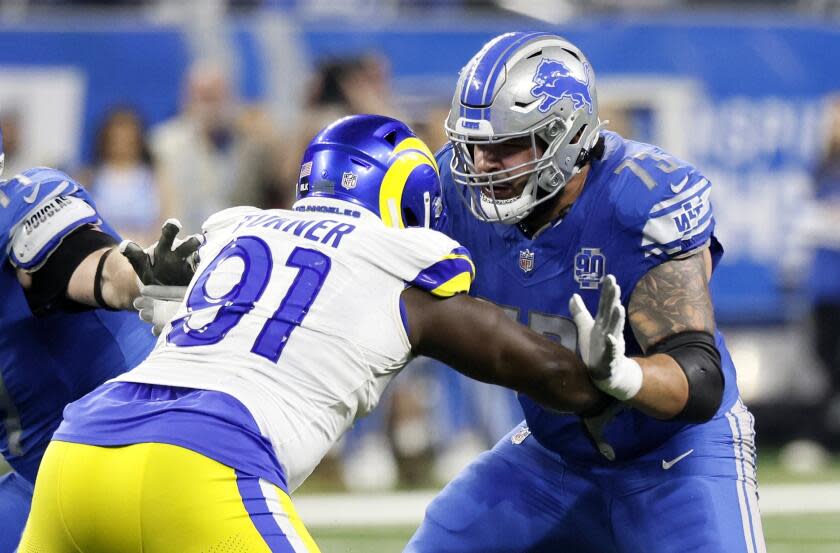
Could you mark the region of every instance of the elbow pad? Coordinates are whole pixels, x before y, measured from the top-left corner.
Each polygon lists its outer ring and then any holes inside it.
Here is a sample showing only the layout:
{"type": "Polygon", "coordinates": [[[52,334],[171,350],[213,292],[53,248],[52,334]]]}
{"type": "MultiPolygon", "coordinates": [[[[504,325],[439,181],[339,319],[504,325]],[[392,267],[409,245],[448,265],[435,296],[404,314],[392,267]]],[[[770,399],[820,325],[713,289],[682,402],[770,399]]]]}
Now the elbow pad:
{"type": "Polygon", "coordinates": [[[685,373],[689,388],[687,401],[685,407],[673,420],[680,420],[693,423],[701,423],[710,420],[718,410],[723,396],[724,379],[721,367],[721,357],[713,336],[707,332],[697,331],[686,331],[671,336],[658,343],[647,352],[648,355],[660,353],[669,355],[674,359],[685,373]]]}

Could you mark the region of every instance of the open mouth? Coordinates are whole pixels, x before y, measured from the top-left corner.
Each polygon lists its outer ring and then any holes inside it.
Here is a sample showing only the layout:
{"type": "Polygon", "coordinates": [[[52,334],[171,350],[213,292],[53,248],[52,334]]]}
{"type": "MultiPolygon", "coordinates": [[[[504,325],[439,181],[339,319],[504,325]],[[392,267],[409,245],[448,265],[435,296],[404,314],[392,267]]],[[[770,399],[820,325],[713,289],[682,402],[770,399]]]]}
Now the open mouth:
{"type": "Polygon", "coordinates": [[[484,202],[507,203],[516,200],[519,196],[512,187],[506,186],[495,185],[491,193],[490,187],[485,187],[481,189],[481,197],[484,202]]]}
{"type": "Polygon", "coordinates": [[[506,200],[515,198],[518,195],[511,185],[496,184],[491,186],[482,187],[481,192],[482,196],[488,200],[492,201],[493,199],[497,200],[506,200]]]}

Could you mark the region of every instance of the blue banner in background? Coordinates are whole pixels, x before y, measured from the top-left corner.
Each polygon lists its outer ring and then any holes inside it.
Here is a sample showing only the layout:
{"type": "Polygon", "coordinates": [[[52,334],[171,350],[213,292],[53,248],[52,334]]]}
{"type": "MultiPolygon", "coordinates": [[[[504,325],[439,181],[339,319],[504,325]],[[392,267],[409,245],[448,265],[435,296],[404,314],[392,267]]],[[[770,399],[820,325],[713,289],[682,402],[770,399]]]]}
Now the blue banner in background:
{"type": "MultiPolygon", "coordinates": [[[[720,323],[782,321],[793,314],[782,282],[786,261],[799,255],[790,239],[803,203],[811,197],[811,170],[821,153],[821,103],[825,95],[840,90],[840,30],[812,21],[753,20],[744,24],[729,23],[731,16],[653,21],[608,18],[571,21],[554,29],[580,46],[592,63],[605,98],[614,82],[643,78],[666,87],[675,79],[694,84],[697,92],[682,118],[682,147],[676,153],[698,166],[714,183],[713,201],[726,254],[712,284],[720,323]]],[[[128,103],[137,107],[149,125],[157,123],[177,113],[183,77],[191,61],[185,33],[176,28],[120,24],[90,31],[62,32],[49,28],[4,29],[0,34],[0,66],[75,66],[87,76],[83,136],[67,138],[81,141],[81,159],[89,159],[95,130],[109,106],[128,103]]],[[[401,22],[378,29],[363,28],[344,22],[304,22],[299,26],[304,49],[309,61],[374,52],[387,56],[400,94],[427,97],[433,102],[447,103],[459,70],[485,41],[502,32],[539,27],[535,22],[498,22],[401,22]]],[[[265,95],[269,57],[255,20],[238,20],[232,23],[231,37],[237,65],[236,81],[241,97],[255,101],[265,95]]],[[[636,110],[632,118],[639,138],[661,142],[668,148],[671,137],[658,135],[656,121],[664,108],[652,101],[636,110]]]]}
{"type": "Polygon", "coordinates": [[[134,106],[148,125],[157,123],[175,114],[181,90],[180,81],[190,62],[184,35],[176,27],[144,26],[122,22],[87,31],[56,30],[55,25],[45,28],[27,27],[23,29],[0,28],[0,66],[13,67],[52,66],[72,66],[85,74],[87,83],[84,109],[84,128],[82,137],[68,137],[68,141],[81,139],[81,156],[83,160],[90,160],[96,130],[111,107],[127,104],[134,106]]]}

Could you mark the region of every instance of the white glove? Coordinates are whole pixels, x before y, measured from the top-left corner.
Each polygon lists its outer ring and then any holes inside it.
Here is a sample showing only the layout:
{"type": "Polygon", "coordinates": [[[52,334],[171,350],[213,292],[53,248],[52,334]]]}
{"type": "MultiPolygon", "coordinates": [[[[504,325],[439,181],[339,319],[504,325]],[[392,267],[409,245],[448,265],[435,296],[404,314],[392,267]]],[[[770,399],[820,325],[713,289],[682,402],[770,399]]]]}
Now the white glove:
{"type": "Polygon", "coordinates": [[[140,318],[152,325],[152,334],[158,336],[164,327],[175,315],[182,303],[187,289],[186,286],[145,285],[140,287],[140,296],[133,301],[134,308],[138,310],[140,318]]]}
{"type": "Polygon", "coordinates": [[[625,356],[625,344],[623,334],[625,319],[625,311],[621,303],[621,293],[613,275],[607,275],[602,284],[598,310],[594,321],[579,294],[573,295],[568,305],[577,329],[579,349],[583,360],[589,370],[589,374],[595,385],[604,392],[622,401],[633,398],[641,388],[643,376],[641,368],[637,362],[625,356]]]}

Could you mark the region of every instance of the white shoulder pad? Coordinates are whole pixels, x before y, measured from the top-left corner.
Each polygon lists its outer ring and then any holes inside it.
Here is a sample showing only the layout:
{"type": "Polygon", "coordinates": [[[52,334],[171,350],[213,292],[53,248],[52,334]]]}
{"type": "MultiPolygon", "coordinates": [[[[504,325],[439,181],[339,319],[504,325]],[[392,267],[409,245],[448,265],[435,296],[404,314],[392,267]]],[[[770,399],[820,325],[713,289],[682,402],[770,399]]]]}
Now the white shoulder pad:
{"type": "Polygon", "coordinates": [[[12,230],[9,257],[14,266],[29,272],[38,270],[68,234],[85,224],[95,223],[100,220],[94,208],[82,199],[74,196],[56,196],[44,200],[29,212],[12,230]]]}

